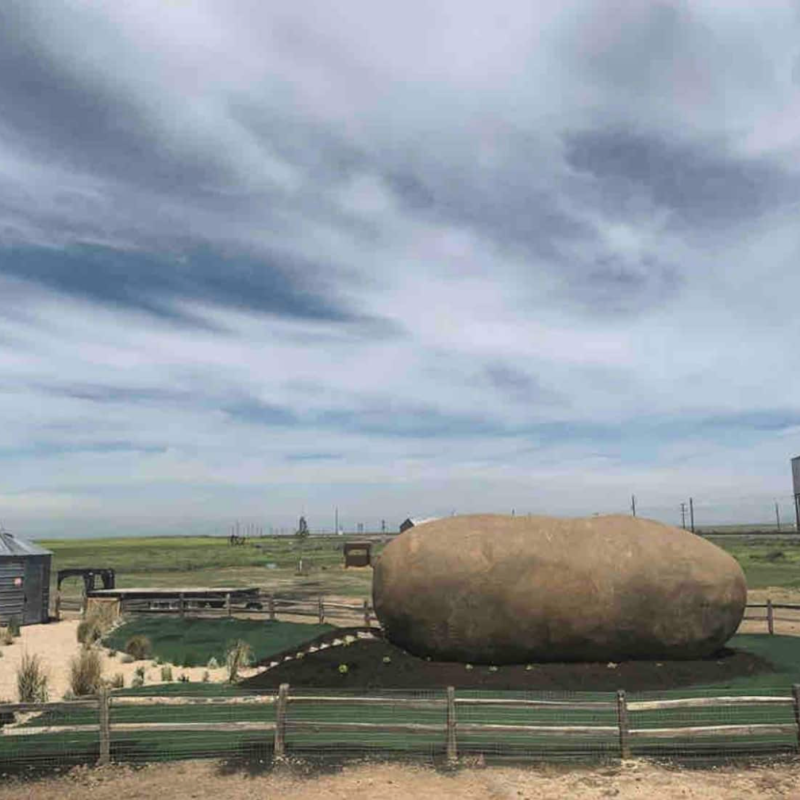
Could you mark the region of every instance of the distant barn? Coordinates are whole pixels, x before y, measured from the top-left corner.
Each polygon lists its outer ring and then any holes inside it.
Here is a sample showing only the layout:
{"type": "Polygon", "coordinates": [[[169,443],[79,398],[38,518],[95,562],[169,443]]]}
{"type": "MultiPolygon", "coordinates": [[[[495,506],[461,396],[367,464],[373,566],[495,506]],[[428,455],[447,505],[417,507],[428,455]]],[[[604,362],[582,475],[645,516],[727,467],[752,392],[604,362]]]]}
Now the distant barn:
{"type": "Polygon", "coordinates": [[[0,531],[0,624],[7,625],[10,619],[14,618],[24,625],[47,622],[49,618],[49,589],[52,552],[5,531],[0,531]]]}
{"type": "Polygon", "coordinates": [[[399,528],[400,534],[413,527],[417,527],[426,523],[441,519],[438,517],[429,517],[427,518],[408,518],[402,522],[399,528]]]}

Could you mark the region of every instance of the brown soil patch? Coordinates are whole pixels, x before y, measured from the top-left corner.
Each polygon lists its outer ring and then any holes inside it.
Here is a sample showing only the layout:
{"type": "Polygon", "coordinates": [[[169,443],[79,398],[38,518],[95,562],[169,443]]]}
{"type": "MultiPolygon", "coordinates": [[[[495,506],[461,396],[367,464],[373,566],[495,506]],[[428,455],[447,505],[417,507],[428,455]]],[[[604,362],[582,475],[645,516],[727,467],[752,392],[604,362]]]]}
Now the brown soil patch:
{"type": "Polygon", "coordinates": [[[781,764],[742,769],[724,768],[685,771],[656,766],[639,760],[597,769],[578,767],[551,767],[463,769],[449,775],[429,768],[386,764],[347,766],[335,774],[299,777],[290,773],[266,773],[253,776],[245,772],[231,772],[216,762],[197,761],[166,765],[155,765],[136,770],[126,767],[79,769],[62,778],[27,783],[9,781],[0,786],[0,800],[59,798],[63,800],[130,800],[134,798],[167,797],[177,800],[244,800],[252,798],[281,798],[285,800],[373,800],[405,800],[409,798],[435,798],[445,800],[539,800],[563,798],[590,800],[613,797],[623,800],[646,800],[677,797],[704,800],[743,798],[800,798],[800,764],[781,764]]]}
{"type": "Polygon", "coordinates": [[[358,641],[348,646],[333,647],[306,655],[303,659],[286,662],[243,681],[243,687],[255,689],[274,688],[285,682],[295,687],[334,687],[376,689],[406,689],[455,687],[464,689],[606,691],[624,688],[629,691],[659,690],[718,682],[740,676],[774,671],[772,665],[755,655],[742,651],[725,649],[712,658],[692,661],[634,661],[617,664],[595,663],[553,663],[530,665],[505,665],[493,670],[487,665],[474,665],[470,671],[464,664],[427,661],[416,657],[384,641],[358,641]],[[339,670],[340,664],[348,664],[344,675],[339,670]]]}

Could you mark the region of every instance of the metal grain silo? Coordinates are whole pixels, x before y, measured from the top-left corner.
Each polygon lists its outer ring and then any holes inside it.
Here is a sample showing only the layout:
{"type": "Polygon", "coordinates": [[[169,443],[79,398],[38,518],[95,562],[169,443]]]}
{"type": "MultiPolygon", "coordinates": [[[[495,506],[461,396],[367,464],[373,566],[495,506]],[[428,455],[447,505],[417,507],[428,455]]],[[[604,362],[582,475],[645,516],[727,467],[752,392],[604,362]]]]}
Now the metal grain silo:
{"type": "Polygon", "coordinates": [[[25,540],[16,537],[6,531],[0,531],[0,625],[6,625],[11,618],[16,618],[22,625],[47,622],[49,618],[49,589],[52,553],[45,549],[25,540]]]}

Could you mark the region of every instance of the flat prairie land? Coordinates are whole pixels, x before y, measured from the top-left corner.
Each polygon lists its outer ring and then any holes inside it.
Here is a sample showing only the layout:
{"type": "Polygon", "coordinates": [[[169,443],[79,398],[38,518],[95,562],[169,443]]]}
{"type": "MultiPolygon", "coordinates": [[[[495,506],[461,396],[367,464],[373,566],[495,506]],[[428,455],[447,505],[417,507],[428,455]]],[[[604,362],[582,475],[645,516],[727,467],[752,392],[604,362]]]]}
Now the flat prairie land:
{"type": "MultiPolygon", "coordinates": [[[[334,595],[359,599],[371,596],[372,568],[344,568],[342,549],[345,541],[365,538],[353,536],[310,536],[302,545],[292,536],[270,536],[249,539],[245,544],[231,545],[227,537],[177,537],[148,537],[42,540],[38,543],[54,552],[52,582],[55,588],[56,570],[83,567],[109,567],[117,570],[117,587],[177,587],[204,586],[257,587],[266,592],[295,596],[334,595]],[[306,575],[297,575],[298,560],[302,557],[306,575]]],[[[63,597],[78,598],[83,587],[80,578],[71,578],[62,585],[63,597]]],[[[381,545],[376,542],[373,546],[373,555],[379,552],[381,545]]]]}

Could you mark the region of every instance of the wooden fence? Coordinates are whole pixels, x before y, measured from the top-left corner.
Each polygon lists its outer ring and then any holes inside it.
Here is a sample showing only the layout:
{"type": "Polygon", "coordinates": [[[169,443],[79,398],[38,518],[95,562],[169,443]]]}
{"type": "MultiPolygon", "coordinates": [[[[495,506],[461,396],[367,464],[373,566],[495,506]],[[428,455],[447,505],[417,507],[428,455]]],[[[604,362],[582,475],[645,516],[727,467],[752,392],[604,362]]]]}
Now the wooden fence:
{"type": "MultiPolygon", "coordinates": [[[[505,737],[513,734],[548,742],[552,739],[568,743],[576,738],[599,737],[605,742],[604,748],[626,760],[639,741],[684,740],[688,748],[697,747],[697,739],[728,741],[734,737],[790,737],[792,751],[800,752],[800,686],[796,685],[784,696],[745,696],[729,695],[629,701],[624,689],[608,700],[459,696],[453,687],[447,688],[444,697],[411,697],[379,695],[352,696],[325,691],[319,694],[291,694],[289,684],[282,684],[276,694],[201,697],[112,695],[106,688],[92,698],[56,703],[32,704],[28,703],[0,704],[0,721],[17,713],[26,714],[24,724],[0,726],[0,757],[5,737],[28,737],[94,733],[98,763],[105,764],[111,761],[115,734],[192,732],[258,734],[265,750],[271,749],[276,762],[288,756],[287,731],[340,734],[364,734],[359,746],[366,752],[372,750],[377,734],[395,734],[411,738],[423,734],[434,737],[450,765],[458,763],[461,739],[477,734],[490,737],[488,747],[502,749],[505,737]],[[649,712],[649,722],[661,722],[652,713],[666,712],[666,721],[675,720],[674,710],[699,709],[725,709],[749,706],[792,709],[794,722],[767,722],[678,726],[657,725],[636,727],[631,724],[631,714],[649,712]],[[600,720],[599,724],[535,724],[498,722],[463,722],[459,717],[462,709],[471,708],[540,711],[551,721],[556,713],[591,712],[588,716],[600,720]],[[212,721],[179,720],[172,709],[179,706],[271,707],[264,719],[212,721]],[[341,721],[343,708],[362,719],[376,706],[392,706],[410,720],[436,709],[444,722],[393,721],[389,722],[341,721]],[[114,722],[112,712],[113,708],[161,706],[161,720],[166,707],[170,710],[170,721],[144,722],[114,722]],[[310,720],[292,717],[291,708],[311,704],[333,707],[334,719],[310,720]],[[96,724],[57,724],[69,711],[97,709],[96,724]]],[[[312,744],[311,748],[328,749],[325,743],[312,744]]]]}
{"type": "Polygon", "coordinates": [[[766,631],[771,635],[775,634],[776,623],[789,623],[800,626],[800,605],[796,604],[774,603],[769,599],[764,603],[747,603],[745,614],[742,621],[763,621],[766,627],[766,631]],[[789,616],[780,612],[794,612],[797,616],[789,616]],[[751,614],[751,610],[762,613],[751,614]],[[779,612],[777,616],[775,611],[779,612]]]}
{"type": "MultiPolygon", "coordinates": [[[[209,605],[208,600],[197,600],[185,597],[177,590],[174,598],[160,601],[124,599],[120,601],[120,614],[140,614],[215,617],[245,616],[275,620],[281,617],[304,617],[315,618],[320,624],[329,621],[335,624],[337,620],[359,618],[366,627],[378,625],[374,609],[367,599],[350,603],[341,601],[327,600],[322,596],[312,599],[302,599],[265,594],[258,595],[259,608],[252,607],[253,599],[237,601],[228,594],[221,595],[215,605],[209,605]]],[[[764,622],[766,632],[773,634],[781,623],[798,625],[800,634],[800,604],[774,603],[769,599],[764,603],[747,603],[744,622],[764,622]]],[[[59,598],[56,603],[55,614],[57,619],[61,611],[85,612],[85,601],[75,599],[59,598]]]]}
{"type": "MultiPolygon", "coordinates": [[[[309,617],[320,623],[329,621],[336,625],[337,619],[351,621],[357,617],[367,627],[378,625],[374,609],[368,600],[349,602],[325,599],[322,595],[312,599],[301,599],[261,593],[256,599],[232,597],[231,593],[222,593],[218,599],[186,597],[178,590],[174,596],[158,600],[121,598],[119,602],[119,614],[124,615],[168,615],[184,617],[234,617],[265,618],[273,621],[282,618],[309,617]]],[[[81,600],[57,598],[55,604],[55,617],[60,618],[61,611],[75,611],[85,614],[86,602],[81,600]]]]}

